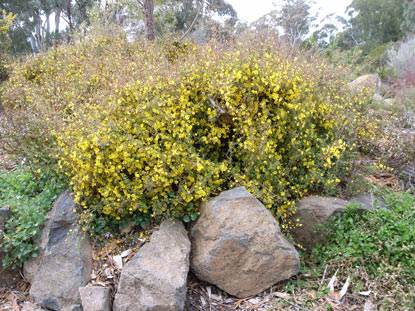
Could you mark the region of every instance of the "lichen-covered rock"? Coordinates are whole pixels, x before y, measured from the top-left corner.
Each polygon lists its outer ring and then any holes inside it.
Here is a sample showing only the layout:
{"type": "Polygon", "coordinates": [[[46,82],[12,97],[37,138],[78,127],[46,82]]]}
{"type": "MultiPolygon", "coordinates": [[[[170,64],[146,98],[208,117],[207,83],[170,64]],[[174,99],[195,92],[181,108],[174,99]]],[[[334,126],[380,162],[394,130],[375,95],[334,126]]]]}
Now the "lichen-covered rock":
{"type": "Polygon", "coordinates": [[[349,203],[349,202],[338,198],[328,197],[311,196],[302,199],[297,204],[297,210],[292,220],[296,223],[302,225],[292,230],[292,234],[295,242],[299,244],[308,250],[310,250],[318,243],[325,243],[325,239],[321,229],[320,231],[318,226],[323,224],[330,220],[331,217],[345,210],[349,203]]]}
{"type": "Polygon", "coordinates": [[[282,234],[276,220],[266,208],[252,195],[243,186],[222,193],[217,197],[202,204],[200,208],[200,217],[191,229],[192,252],[191,269],[200,279],[215,285],[232,295],[242,298],[258,294],[279,281],[287,279],[299,272],[299,255],[295,249],[282,234]]]}
{"type": "Polygon", "coordinates": [[[79,288],[80,297],[81,297],[83,311],[110,311],[110,307],[111,289],[107,287],[100,287],[94,286],[96,287],[83,287],[79,288]]]}
{"type": "Polygon", "coordinates": [[[358,89],[364,88],[368,88],[373,89],[376,93],[380,92],[382,84],[381,79],[377,74],[368,74],[359,77],[349,84],[352,86],[358,89]]]}
{"type": "Polygon", "coordinates": [[[169,221],[165,221],[160,225],[160,229],[152,234],[150,242],[144,245],[122,270],[120,282],[113,306],[113,311],[178,311],[183,310],[186,296],[186,285],[189,268],[190,242],[185,229],[182,223],[178,222],[173,223],[169,221]]]}
{"type": "Polygon", "coordinates": [[[38,245],[40,251],[38,257],[32,259],[25,263],[24,268],[24,272],[25,276],[31,284],[30,295],[37,303],[48,309],[63,311],[72,311],[81,310],[81,303],[78,288],[86,285],[88,281],[92,266],[91,247],[87,235],[82,233],[78,224],[75,212],[74,213],[75,205],[70,193],[64,192],[55,203],[53,208],[49,213],[49,218],[44,225],[38,245]]]}

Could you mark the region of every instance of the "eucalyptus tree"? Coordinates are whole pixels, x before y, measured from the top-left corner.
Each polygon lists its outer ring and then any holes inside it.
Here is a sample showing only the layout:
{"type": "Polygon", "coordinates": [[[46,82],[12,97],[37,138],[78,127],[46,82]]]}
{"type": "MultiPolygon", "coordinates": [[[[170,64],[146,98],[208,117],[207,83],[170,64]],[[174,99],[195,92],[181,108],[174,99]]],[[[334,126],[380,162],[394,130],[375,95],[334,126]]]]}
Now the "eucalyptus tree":
{"type": "Polygon", "coordinates": [[[404,5],[405,1],[401,0],[353,0],[347,10],[349,16],[349,20],[344,20],[346,27],[343,37],[343,46],[349,48],[358,45],[367,53],[380,45],[393,41],[397,41],[402,38],[405,34],[401,26],[404,20],[404,5]]]}
{"type": "Polygon", "coordinates": [[[99,0],[27,0],[23,1],[19,0],[4,0],[0,2],[0,8],[13,13],[17,16],[12,26],[10,34],[12,41],[12,51],[16,54],[41,51],[52,45],[55,41],[63,38],[66,34],[71,32],[88,19],[87,9],[101,1],[99,0]]]}

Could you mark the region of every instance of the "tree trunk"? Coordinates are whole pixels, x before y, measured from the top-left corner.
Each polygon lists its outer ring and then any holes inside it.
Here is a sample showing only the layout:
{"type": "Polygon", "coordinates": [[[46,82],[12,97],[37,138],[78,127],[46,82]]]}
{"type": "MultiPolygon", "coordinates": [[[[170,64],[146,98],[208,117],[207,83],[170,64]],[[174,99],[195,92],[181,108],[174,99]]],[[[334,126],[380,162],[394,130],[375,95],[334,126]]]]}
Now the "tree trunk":
{"type": "Polygon", "coordinates": [[[57,8],[55,12],[55,33],[57,34],[59,33],[60,21],[61,13],[61,9],[59,8],[57,8]]]}
{"type": "Polygon", "coordinates": [[[67,0],[66,5],[66,12],[68,20],[69,28],[69,29],[72,34],[74,27],[72,19],[72,13],[71,0],[67,0]]]}
{"type": "Polygon", "coordinates": [[[156,32],[155,26],[154,15],[154,0],[144,0],[144,12],[145,18],[146,34],[146,38],[150,41],[154,41],[156,32]]]}

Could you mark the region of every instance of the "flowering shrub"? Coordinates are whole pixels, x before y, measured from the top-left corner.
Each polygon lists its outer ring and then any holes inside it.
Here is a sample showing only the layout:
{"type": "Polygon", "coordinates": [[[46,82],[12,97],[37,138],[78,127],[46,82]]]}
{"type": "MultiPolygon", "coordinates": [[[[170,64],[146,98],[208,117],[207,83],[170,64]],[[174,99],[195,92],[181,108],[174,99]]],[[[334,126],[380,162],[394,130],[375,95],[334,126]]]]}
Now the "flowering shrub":
{"type": "MultiPolygon", "coordinates": [[[[45,157],[58,160],[59,166],[72,182],[77,201],[85,210],[84,216],[108,215],[117,219],[137,217],[141,219],[179,218],[189,221],[196,218],[198,203],[231,187],[243,185],[279,217],[283,219],[292,212],[295,201],[307,193],[333,190],[347,172],[348,159],[360,142],[368,142],[378,131],[376,123],[365,118],[367,94],[352,94],[338,71],[313,56],[293,56],[273,42],[258,42],[252,39],[224,46],[213,43],[201,46],[191,45],[172,59],[163,47],[141,43],[131,44],[123,38],[98,36],[77,46],[63,46],[29,60],[16,70],[6,91],[7,105],[15,118],[41,112],[44,119],[25,117],[26,131],[51,148],[29,152],[32,158],[45,157]]],[[[16,142],[24,135],[17,131],[16,142]]]]}

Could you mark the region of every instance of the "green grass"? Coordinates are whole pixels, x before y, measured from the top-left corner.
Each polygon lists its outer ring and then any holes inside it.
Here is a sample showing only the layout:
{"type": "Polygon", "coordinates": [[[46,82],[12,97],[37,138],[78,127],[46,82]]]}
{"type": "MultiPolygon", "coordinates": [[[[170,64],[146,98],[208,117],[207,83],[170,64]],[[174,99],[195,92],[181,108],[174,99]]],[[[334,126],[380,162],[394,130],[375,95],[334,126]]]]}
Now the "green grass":
{"type": "Polygon", "coordinates": [[[350,277],[350,285],[342,305],[347,309],[358,305],[361,311],[366,301],[371,300],[381,310],[415,310],[415,196],[405,193],[384,192],[383,196],[389,209],[379,209],[375,211],[367,211],[361,215],[356,211],[356,206],[351,206],[342,217],[334,220],[326,228],[327,244],[317,246],[311,254],[302,254],[303,258],[301,272],[297,277],[281,286],[281,290],[291,295],[291,299],[277,300],[275,310],[296,310],[292,303],[303,308],[313,310],[319,306],[322,310],[335,310],[337,296],[348,277],[350,277]],[[338,284],[334,293],[330,292],[327,286],[328,282],[337,271],[338,284]]]}

